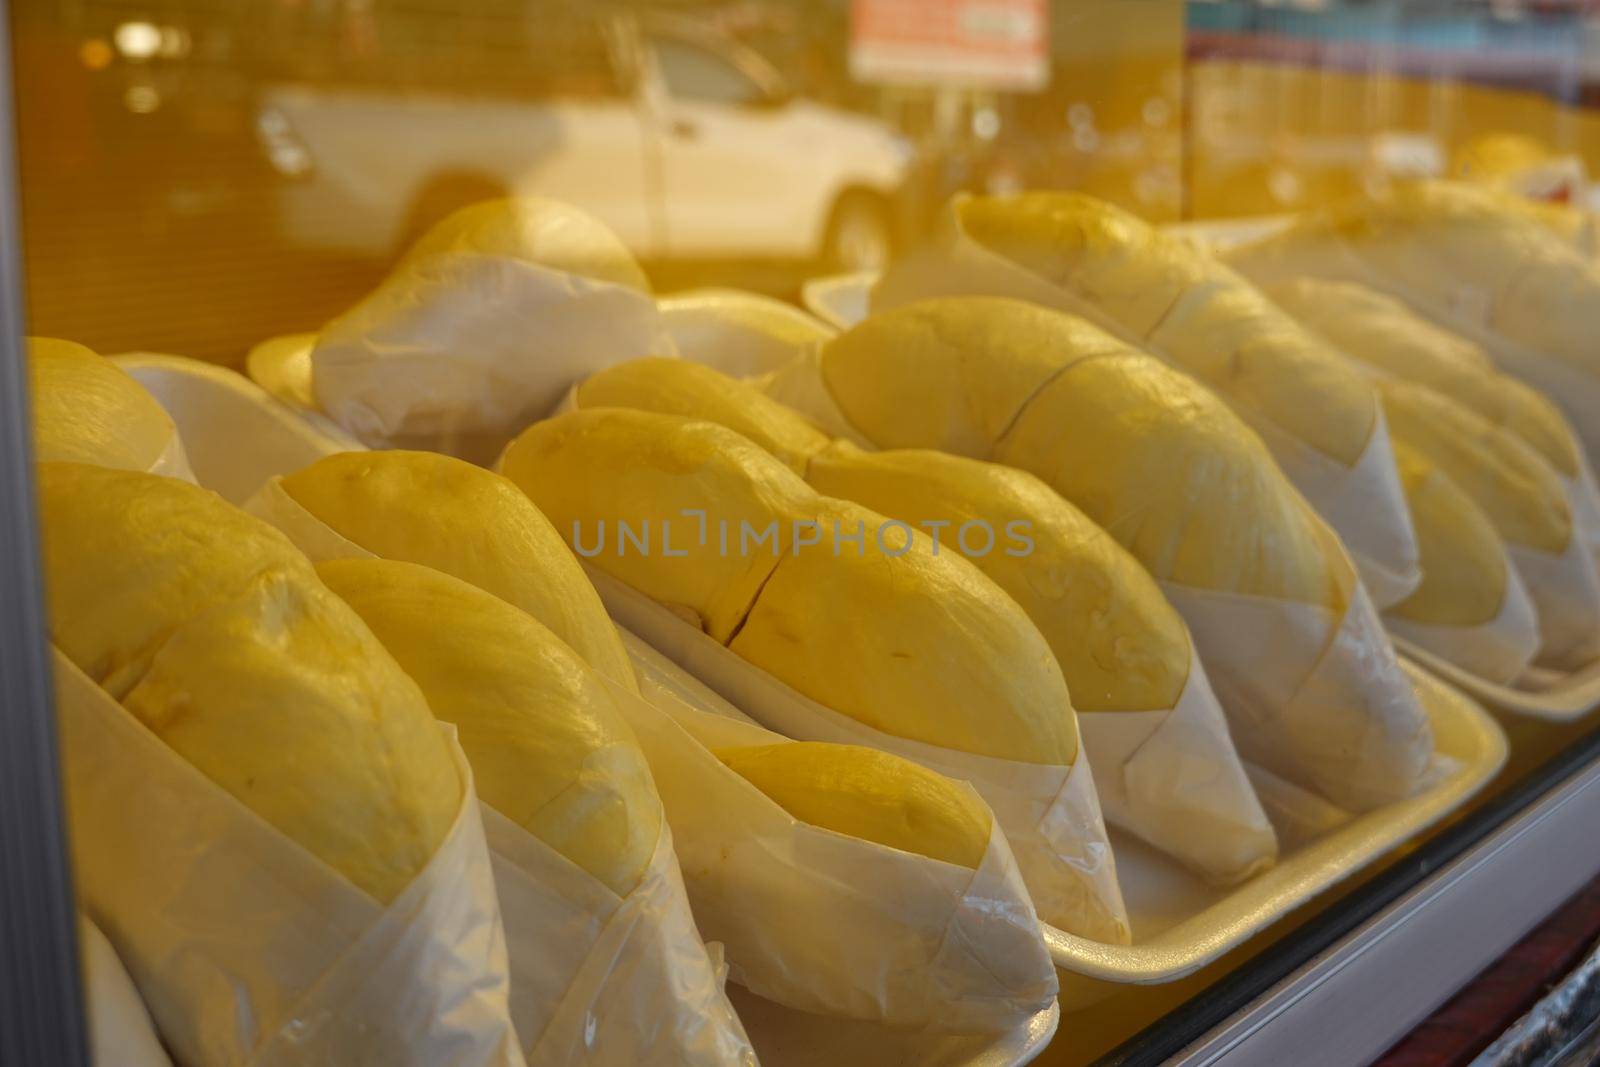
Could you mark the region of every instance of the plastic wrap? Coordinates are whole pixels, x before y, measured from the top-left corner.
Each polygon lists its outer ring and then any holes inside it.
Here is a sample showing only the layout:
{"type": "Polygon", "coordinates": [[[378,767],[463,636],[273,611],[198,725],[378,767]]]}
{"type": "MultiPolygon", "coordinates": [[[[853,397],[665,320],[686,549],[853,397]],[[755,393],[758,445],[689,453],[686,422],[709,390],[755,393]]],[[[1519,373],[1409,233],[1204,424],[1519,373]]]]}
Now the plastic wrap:
{"type": "MultiPolygon", "coordinates": [[[[1247,407],[1234,405],[1235,413],[1260,434],[1287,476],[1344,541],[1375,604],[1386,606],[1403,601],[1421,581],[1419,551],[1395,468],[1387,430],[1379,412],[1372,434],[1355,464],[1347,466],[1319,452],[1247,407]]],[[[977,295],[1012,297],[1071,312],[1135,346],[1167,358],[1145,338],[1136,336],[1096,305],[978,243],[962,230],[955,206],[947,212],[948,240],[933,254],[905,261],[892,267],[872,290],[871,307],[879,310],[934,296],[977,295]]],[[[1167,360],[1182,371],[1183,364],[1167,360]]]]}
{"type": "Polygon", "coordinates": [[[1480,625],[1464,626],[1420,622],[1388,613],[1383,622],[1405,652],[1407,643],[1495,683],[1508,683],[1520,676],[1532,661],[1540,645],[1539,625],[1533,602],[1514,565],[1507,559],[1505,590],[1500,610],[1494,618],[1480,625]]]}
{"type": "Polygon", "coordinates": [[[524,1062],[509,1015],[507,953],[470,769],[447,729],[463,785],[462,804],[449,833],[427,865],[387,908],[360,891],[189,765],[57,651],[54,664],[75,869],[87,910],[119,950],[170,1048],[186,1067],[247,1064],[251,1067],[520,1067],[524,1062]]]}
{"type": "Polygon", "coordinates": [[[799,350],[836,332],[826,323],[790,304],[771,297],[738,290],[706,289],[677,293],[656,300],[665,327],[680,354],[737,378],[768,372],[790,361],[799,350]]]}
{"type": "Polygon", "coordinates": [[[1522,545],[1507,544],[1507,554],[1526,586],[1536,609],[1541,640],[1539,657],[1542,664],[1569,669],[1588,663],[1600,656],[1600,579],[1597,575],[1595,557],[1588,544],[1575,530],[1561,555],[1539,551],[1522,545]]]}
{"type": "Polygon", "coordinates": [[[1007,839],[1039,915],[1044,921],[1096,940],[1125,944],[1130,933],[1087,757],[1081,752],[1075,765],[1065,767],[1000,760],[919,743],[883,733],[817,703],[746,661],[661,605],[593,567],[585,567],[612,616],[764,726],[790,738],[864,745],[902,756],[952,778],[971,782],[992,810],[1007,839]]]}
{"type": "Polygon", "coordinates": [[[1052,1003],[1058,986],[1032,905],[997,819],[982,861],[976,871],[802,823],[717,759],[714,748],[775,744],[786,740],[759,726],[670,700],[654,704],[613,689],[650,761],[674,835],[697,919],[708,936],[725,945],[733,979],[762,997],[807,1011],[880,1021],[890,1025],[939,1032],[1003,1032],[1015,1028],[1052,1003]]]}
{"type": "MultiPolygon", "coordinates": [[[[1188,625],[1201,662],[1207,664],[1214,688],[1229,718],[1232,738],[1241,755],[1292,780],[1313,787],[1343,807],[1362,810],[1405,797],[1418,787],[1432,747],[1427,727],[1366,592],[1336,536],[1319,522],[1325,554],[1334,562],[1346,608],[1342,615],[1315,604],[1199,589],[1165,581],[1159,584],[1188,625]]],[[[818,354],[814,349],[762,381],[767,393],[801,410],[825,430],[860,439],[822,379],[818,354]]]]}
{"type": "MultiPolygon", "coordinates": [[[[528,1049],[529,1065],[578,1063],[612,1065],[660,1063],[741,1064],[754,1058],[745,1035],[724,994],[714,966],[691,918],[669,835],[664,835],[639,886],[625,900],[492,809],[483,809],[511,952],[513,1014],[528,1049]]],[[[244,505],[246,510],[283,531],[314,562],[345,558],[372,558],[373,554],[340,535],[298,504],[274,476],[244,505]]]]}

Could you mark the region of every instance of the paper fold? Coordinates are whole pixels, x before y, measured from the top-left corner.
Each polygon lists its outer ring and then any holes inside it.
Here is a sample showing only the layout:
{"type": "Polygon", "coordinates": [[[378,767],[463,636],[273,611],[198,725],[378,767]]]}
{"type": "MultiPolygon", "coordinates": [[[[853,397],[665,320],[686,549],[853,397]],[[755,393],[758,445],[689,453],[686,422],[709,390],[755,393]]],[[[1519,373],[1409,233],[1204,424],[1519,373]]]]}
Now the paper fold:
{"type": "Polygon", "coordinates": [[[1279,851],[1275,834],[1235,749],[1223,713],[1198,657],[1191,653],[1189,676],[1175,706],[1168,710],[1127,712],[1105,711],[1079,712],[1078,721],[1083,744],[1096,771],[1097,792],[1108,822],[1130,831],[1219,884],[1235,884],[1273,864],[1279,851]]]}

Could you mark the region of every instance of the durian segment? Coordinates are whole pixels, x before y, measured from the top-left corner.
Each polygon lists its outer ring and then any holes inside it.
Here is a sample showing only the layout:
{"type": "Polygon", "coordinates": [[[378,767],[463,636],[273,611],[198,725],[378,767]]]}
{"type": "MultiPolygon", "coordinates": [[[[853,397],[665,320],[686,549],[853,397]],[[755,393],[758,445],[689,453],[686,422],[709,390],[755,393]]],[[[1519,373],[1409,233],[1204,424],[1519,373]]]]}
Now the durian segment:
{"type": "Polygon", "coordinates": [[[1519,438],[1432,389],[1411,383],[1389,380],[1379,383],[1387,417],[1395,439],[1415,449],[1451,478],[1483,511],[1505,541],[1555,555],[1565,552],[1572,534],[1572,519],[1565,492],[1553,469],[1519,438]]]}
{"type": "Polygon", "coordinates": [[[813,457],[807,480],[824,495],[851,500],[881,514],[918,526],[940,522],[941,552],[957,552],[967,538],[973,551],[964,555],[1024,609],[1055,652],[1077,711],[1148,711],[1174,707],[1187,680],[1192,652],[1186,628],[1147,571],[1103,530],[1036,477],[1017,469],[929,450],[865,451],[841,440],[813,457]],[[970,539],[962,529],[971,523],[970,539]]]}
{"type": "Polygon", "coordinates": [[[1157,578],[1208,589],[1286,598],[1338,607],[1343,604],[1309,509],[1286,481],[1258,437],[1202,385],[1075,317],[1015,301],[962,297],[928,300],[871,318],[842,338],[858,339],[849,349],[833,344],[823,353],[831,395],[869,440],[882,447],[936,447],[952,451],[951,442],[964,435],[974,442],[967,454],[1017,467],[1038,476],[1122,544],[1157,578]],[[1027,380],[1000,417],[975,434],[949,432],[944,419],[974,430],[963,405],[971,382],[1027,380]],[[940,339],[931,353],[923,351],[929,338],[960,338],[964,348],[940,339]],[[896,412],[919,409],[914,422],[897,419],[896,412]],[[961,366],[961,375],[941,373],[940,366],[961,366]]]}
{"type": "Polygon", "coordinates": [[[1424,580],[1408,599],[1388,609],[1389,614],[1421,623],[1454,626],[1480,626],[1495,619],[1502,609],[1507,590],[1509,566],[1501,538],[1481,508],[1421,453],[1397,441],[1394,454],[1417,535],[1424,580]]]}
{"type": "Polygon", "coordinates": [[[280,571],[314,581],[310,563],[279,531],[232,506],[213,493],[175,479],[84,464],[51,462],[37,467],[46,587],[53,640],[87,675],[120,701],[145,673],[155,653],[176,628],[211,605],[241,597],[261,573],[280,571]]]}
{"type": "Polygon", "coordinates": [[[621,640],[591,584],[556,528],[516,487],[502,477],[467,462],[437,453],[390,450],[331,455],[283,479],[282,489],[320,521],[376,556],[434,567],[494,594],[538,619],[598,671],[633,690],[637,684],[621,640]]]}
{"type": "Polygon", "coordinates": [[[53,640],[64,653],[181,756],[252,810],[380,901],[387,902],[421,869],[448,831],[459,803],[462,782],[423,696],[354,613],[319,583],[310,565],[278,532],[192,484],[158,476],[76,464],[44,463],[38,469],[53,640]]]}
{"type": "Polygon", "coordinates": [[[27,352],[32,390],[35,459],[42,462],[70,461],[136,471],[148,471],[178,435],[174,423],[154,397],[118,367],[81,344],[36,336],[27,340],[27,352]]]}
{"type": "Polygon", "coordinates": [[[770,398],[752,386],[688,359],[647,357],[605,368],[579,385],[576,397],[580,408],[621,407],[703,419],[725,426],[750,439],[802,475],[808,457],[826,445],[829,439],[797,413],[770,398]]]}
{"type": "Polygon", "coordinates": [[[1591,373],[1600,372],[1593,340],[1600,328],[1600,266],[1494,191],[1458,183],[1430,181],[1398,183],[1381,197],[1356,199],[1312,216],[1283,233],[1238,250],[1230,256],[1250,272],[1340,274],[1352,253],[1365,267],[1430,307],[1473,319],[1517,344],[1562,360],[1591,373]]]}
{"type": "Polygon", "coordinates": [[[786,517],[802,509],[814,494],[795,473],[747,439],[721,426],[671,415],[616,408],[595,408],[570,412],[530,426],[505,450],[501,471],[564,531],[571,531],[577,547],[595,566],[653,598],[689,616],[717,641],[726,643],[790,542],[786,517]]]}
{"type": "Polygon", "coordinates": [[[821,373],[827,388],[853,426],[882,448],[926,447],[984,459],[1033,395],[1066,366],[1089,355],[1126,350],[1127,346],[1082,320],[1024,302],[1002,298],[970,297],[923,301],[875,314],[825,345],[821,352],[821,373]],[[1006,359],[992,358],[995,351],[1005,351],[1006,359]]]}
{"type": "Polygon", "coordinates": [[[177,626],[123,704],[174,750],[267,821],[380,901],[391,901],[423,867],[446,836],[459,805],[462,787],[449,751],[422,694],[350,609],[303,571],[262,573],[241,596],[211,606],[177,626]]]}
{"type": "Polygon", "coordinates": [[[717,750],[716,757],[799,820],[833,831],[975,870],[988,849],[993,815],[972,790],[902,757],[861,746],[816,742],[795,742],[717,750]]]}
{"type": "Polygon", "coordinates": [[[591,214],[563,201],[533,196],[487,200],[461,208],[434,225],[410,248],[396,272],[413,269],[423,260],[442,253],[471,253],[520,260],[552,269],[613,283],[647,293],[650,283],[628,249],[616,234],[591,214]]]}
{"type": "Polygon", "coordinates": [[[1096,198],[1071,192],[1040,192],[1005,198],[975,197],[956,204],[961,225],[973,239],[1088,301],[1136,337],[1157,347],[1189,372],[1236,403],[1347,466],[1361,457],[1376,425],[1377,402],[1368,383],[1343,361],[1339,353],[1286,315],[1244,279],[1192,243],[1161,232],[1136,217],[1096,198]]]}
{"type": "Polygon", "coordinates": [[[1077,725],[1067,686],[1050,647],[1020,607],[971,563],[949,550],[934,554],[930,540],[906,525],[885,525],[884,517],[844,501],[818,498],[794,519],[816,525],[795,535],[792,551],[779,561],[729,646],[737,654],[827,707],[893,736],[994,758],[1052,765],[1073,764],[1078,752],[1077,725]]]}
{"type": "Polygon", "coordinates": [[[1305,278],[1266,286],[1269,296],[1305,324],[1330,339],[1349,356],[1394,377],[1433,388],[1494,423],[1512,430],[1564,475],[1575,478],[1580,470],[1576,437],[1555,403],[1520,380],[1498,373],[1488,355],[1479,346],[1417,315],[1399,300],[1356,283],[1305,278]]]}
{"type": "Polygon", "coordinates": [[[1258,438],[1196,382],[1148,357],[1129,355],[1085,361],[1053,382],[1028,406],[995,458],[1038,475],[1110,533],[1157,578],[1203,589],[1281,598],[1339,608],[1343,605],[1330,560],[1326,558],[1310,509],[1287,482],[1258,438]]]}
{"type": "Polygon", "coordinates": [[[356,611],[419,687],[436,717],[456,725],[460,743],[472,766],[479,797],[624,897],[635,887],[650,860],[660,832],[662,811],[642,753],[600,678],[562,641],[534,618],[492,594],[431,568],[386,559],[330,560],[316,566],[322,581],[356,611]]]}

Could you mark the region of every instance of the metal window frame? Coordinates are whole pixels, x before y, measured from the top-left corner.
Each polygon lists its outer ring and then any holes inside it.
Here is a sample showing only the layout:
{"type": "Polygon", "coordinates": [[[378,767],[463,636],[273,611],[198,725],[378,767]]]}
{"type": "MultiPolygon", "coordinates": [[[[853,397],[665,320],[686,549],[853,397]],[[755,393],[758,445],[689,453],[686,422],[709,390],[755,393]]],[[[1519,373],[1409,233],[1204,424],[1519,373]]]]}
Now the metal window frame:
{"type": "Polygon", "coordinates": [[[89,1059],[77,946],[76,910],[66,847],[64,809],[60,787],[36,519],[24,333],[9,4],[0,0],[0,1063],[46,1067],[87,1067],[89,1059]]]}

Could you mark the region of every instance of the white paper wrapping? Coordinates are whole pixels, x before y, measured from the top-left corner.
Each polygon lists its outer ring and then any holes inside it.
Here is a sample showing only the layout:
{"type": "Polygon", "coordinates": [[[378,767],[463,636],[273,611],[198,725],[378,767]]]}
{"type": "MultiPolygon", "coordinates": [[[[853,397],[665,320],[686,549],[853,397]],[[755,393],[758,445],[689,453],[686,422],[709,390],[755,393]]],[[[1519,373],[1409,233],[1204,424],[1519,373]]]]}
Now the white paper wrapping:
{"type": "Polygon", "coordinates": [[[757,1058],[723,989],[721,970],[702,943],[689,908],[670,832],[665,825],[651,860],[639,883],[625,899],[493,808],[482,807],[510,958],[510,1009],[530,1067],[636,1067],[682,1065],[754,1067],[757,1058]]]}
{"type": "Polygon", "coordinates": [[[1345,600],[1344,614],[1316,604],[1195,588],[1170,581],[1160,583],[1169,600],[1184,617],[1228,715],[1241,756],[1290,781],[1312,788],[1341,807],[1361,812],[1410,796],[1422,788],[1433,750],[1430,727],[1364,589],[1330,529],[1317,524],[1345,600]]]}
{"type": "Polygon", "coordinates": [[[612,364],[647,355],[670,355],[675,352],[651,298],[643,292],[510,257],[455,250],[408,262],[369,296],[323,329],[311,354],[314,393],[319,407],[342,427],[375,448],[418,437],[446,441],[458,435],[507,439],[549,408],[572,382],[612,364]]]}
{"type": "Polygon", "coordinates": [[[87,911],[119,950],[171,1050],[185,1067],[520,1067],[524,1063],[508,1013],[505,945],[471,772],[447,730],[464,787],[461,808],[437,854],[389,906],[381,905],[282,834],[187,763],[57,651],[54,662],[75,870],[87,911]]]}
{"type": "Polygon", "coordinates": [[[663,324],[681,355],[732,376],[741,378],[766,373],[789,362],[808,343],[836,332],[829,325],[783,300],[737,290],[707,289],[678,293],[656,300],[663,324]]]}
{"type": "Polygon", "coordinates": [[[1390,613],[1384,614],[1384,624],[1395,637],[1410,643],[1488,681],[1503,684],[1510,683],[1525,671],[1538,651],[1540,642],[1538,620],[1533,601],[1508,555],[1506,567],[1506,585],[1500,610],[1494,618],[1483,624],[1467,626],[1419,622],[1390,613]]]}
{"type": "MultiPolygon", "coordinates": [[[[1374,603],[1381,607],[1401,601],[1415,589],[1421,579],[1418,549],[1380,409],[1371,438],[1356,463],[1350,467],[1322,454],[1251,409],[1234,405],[1231,397],[1219,392],[1241,418],[1259,433],[1290,480],[1345,542],[1374,603]]],[[[1188,374],[1182,363],[1169,358],[1150,338],[1136,336],[1093,303],[985,247],[965,233],[959,222],[959,196],[947,210],[945,240],[936,251],[893,264],[871,292],[871,307],[876,311],[934,296],[975,295],[1004,296],[1031,301],[1078,315],[1134,346],[1152,353],[1188,374]]]]}
{"type": "Polygon", "coordinates": [[[1128,943],[1129,928],[1088,760],[1083,752],[1070,768],[988,758],[918,743],[877,731],[808,698],[753,665],[657,603],[597,569],[584,564],[611,616],[770,730],[792,738],[864,745],[908,758],[952,778],[971,782],[993,811],[1008,841],[1039,916],[1045,921],[1080,936],[1112,943],[1128,943]]]}
{"type": "Polygon", "coordinates": [[[649,758],[676,839],[696,917],[708,935],[726,946],[733,980],[768,999],[807,1011],[881,1021],[894,1026],[941,1032],[1004,1032],[1048,1006],[1057,993],[1057,981],[1034,911],[997,820],[976,871],[802,823],[717,759],[712,749],[781,743],[787,740],[757,726],[673,701],[656,706],[620,691],[617,696],[649,758]]]}
{"type": "Polygon", "coordinates": [[[129,975],[102,932],[88,919],[79,917],[79,945],[82,962],[92,1063],[105,1067],[172,1067],[171,1061],[162,1047],[149,1014],[129,975]]]}
{"type": "Polygon", "coordinates": [[[1576,669],[1600,657],[1600,581],[1593,552],[1575,528],[1566,548],[1559,556],[1519,545],[1507,543],[1507,553],[1523,581],[1533,602],[1538,620],[1540,643],[1537,659],[1540,665],[1562,670],[1576,669]]]}
{"type": "Polygon", "coordinates": [[[1278,852],[1277,838],[1234,748],[1223,713],[1198,657],[1191,653],[1189,676],[1174,708],[1154,711],[1079,711],[1078,720],[1083,747],[1096,771],[1097,790],[1107,821],[1130,831],[1187,865],[1215,884],[1235,884],[1273,864],[1278,852]]]}
{"type": "MultiPolygon", "coordinates": [[[[754,1055],[689,912],[670,837],[664,834],[641,885],[625,899],[487,806],[483,810],[510,949],[512,1013],[532,1065],[592,1064],[601,1067],[653,1064],[742,1065],[754,1062],[754,1055]]],[[[314,562],[347,558],[372,558],[374,554],[340,535],[298,504],[274,477],[243,507],[281,530],[314,562]]]]}

